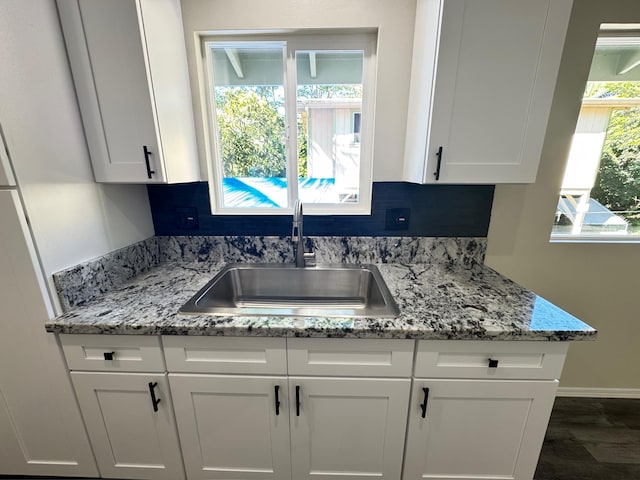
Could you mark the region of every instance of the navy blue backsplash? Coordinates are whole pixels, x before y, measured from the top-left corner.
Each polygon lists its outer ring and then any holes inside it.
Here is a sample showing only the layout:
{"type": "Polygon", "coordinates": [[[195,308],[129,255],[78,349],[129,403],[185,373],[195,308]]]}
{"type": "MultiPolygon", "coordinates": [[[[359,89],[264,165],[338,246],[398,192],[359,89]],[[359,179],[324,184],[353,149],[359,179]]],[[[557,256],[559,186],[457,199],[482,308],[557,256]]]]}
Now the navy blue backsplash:
{"type": "MultiPolygon", "coordinates": [[[[494,185],[422,185],[403,182],[375,182],[372,188],[372,215],[305,215],[304,228],[305,235],[320,236],[400,236],[423,237],[487,237],[494,190],[494,185]]],[[[148,192],[156,235],[209,235],[286,236],[291,234],[291,215],[221,215],[211,216],[208,188],[206,181],[185,184],[163,185],[148,185],[148,192]]]]}

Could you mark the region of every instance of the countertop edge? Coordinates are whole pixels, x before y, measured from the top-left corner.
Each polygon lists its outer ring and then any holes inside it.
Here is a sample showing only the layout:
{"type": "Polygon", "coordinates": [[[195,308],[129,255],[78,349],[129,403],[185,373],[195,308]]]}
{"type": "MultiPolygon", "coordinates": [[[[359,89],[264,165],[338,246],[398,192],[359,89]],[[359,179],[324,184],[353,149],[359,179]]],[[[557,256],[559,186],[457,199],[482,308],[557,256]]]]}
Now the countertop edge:
{"type": "Polygon", "coordinates": [[[45,323],[45,329],[51,333],[74,334],[263,337],[335,338],[532,341],[575,341],[596,339],[597,331],[565,311],[486,266],[467,268],[456,266],[424,264],[378,264],[381,274],[395,298],[401,312],[398,317],[374,318],[352,318],[301,316],[220,316],[178,314],[178,309],[225,265],[172,263],[158,267],[137,277],[102,299],[77,308],[45,323]]]}
{"type": "Polygon", "coordinates": [[[47,332],[58,334],[84,334],[166,336],[217,336],[240,337],[274,337],[297,338],[346,338],[387,339],[444,340],[528,341],[594,341],[597,337],[597,330],[579,331],[549,331],[495,332],[469,331],[461,332],[416,330],[412,331],[388,329],[384,331],[341,328],[330,329],[326,328],[315,329],[311,328],[300,329],[288,328],[265,328],[212,326],[207,328],[195,327],[148,326],[143,328],[137,328],[126,325],[95,324],[87,325],[76,325],[60,324],[50,320],[45,326],[47,332]]]}

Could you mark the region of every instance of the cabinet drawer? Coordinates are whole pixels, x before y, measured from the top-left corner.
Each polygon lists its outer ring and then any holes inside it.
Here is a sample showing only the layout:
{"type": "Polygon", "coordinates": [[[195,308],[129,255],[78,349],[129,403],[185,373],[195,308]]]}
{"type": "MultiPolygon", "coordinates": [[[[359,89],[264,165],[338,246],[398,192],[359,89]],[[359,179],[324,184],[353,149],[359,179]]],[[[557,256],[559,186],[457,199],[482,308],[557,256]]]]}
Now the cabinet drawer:
{"type": "Polygon", "coordinates": [[[172,372],[252,374],[286,374],[287,369],[286,356],[286,342],[284,338],[249,337],[198,337],[164,336],[162,338],[168,370],[172,372]]]}
{"type": "Polygon", "coordinates": [[[321,375],[344,376],[407,377],[411,375],[414,346],[415,342],[411,340],[379,339],[313,339],[289,338],[287,342],[288,352],[288,371],[290,375],[321,375]]]}
{"type": "Polygon", "coordinates": [[[159,337],[153,336],[109,335],[82,335],[64,334],[59,336],[68,365],[70,370],[105,371],[152,372],[163,372],[165,368],[159,337]]]}
{"type": "Polygon", "coordinates": [[[432,341],[424,340],[418,342],[414,377],[426,378],[537,379],[556,379],[560,377],[568,346],[567,342],[537,342],[515,341],[511,342],[489,341],[432,341]]]}

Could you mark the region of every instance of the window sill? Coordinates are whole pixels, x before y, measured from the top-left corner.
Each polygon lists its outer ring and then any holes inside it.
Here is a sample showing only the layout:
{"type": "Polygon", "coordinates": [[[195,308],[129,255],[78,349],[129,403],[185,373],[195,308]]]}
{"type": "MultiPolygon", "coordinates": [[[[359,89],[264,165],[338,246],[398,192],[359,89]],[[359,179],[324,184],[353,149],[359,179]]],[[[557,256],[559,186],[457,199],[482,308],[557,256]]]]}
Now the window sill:
{"type": "Polygon", "coordinates": [[[635,244],[640,243],[640,235],[606,235],[552,235],[550,239],[550,243],[603,243],[618,244],[622,243],[629,244],[635,244]]]}
{"type": "MultiPolygon", "coordinates": [[[[361,206],[356,206],[353,208],[345,208],[319,207],[312,204],[303,204],[305,216],[343,216],[347,215],[358,216],[358,215],[367,216],[371,216],[371,207],[367,205],[361,206]]],[[[292,208],[221,208],[212,210],[211,216],[251,216],[255,215],[259,216],[263,215],[280,216],[291,216],[293,212],[292,208]]]]}

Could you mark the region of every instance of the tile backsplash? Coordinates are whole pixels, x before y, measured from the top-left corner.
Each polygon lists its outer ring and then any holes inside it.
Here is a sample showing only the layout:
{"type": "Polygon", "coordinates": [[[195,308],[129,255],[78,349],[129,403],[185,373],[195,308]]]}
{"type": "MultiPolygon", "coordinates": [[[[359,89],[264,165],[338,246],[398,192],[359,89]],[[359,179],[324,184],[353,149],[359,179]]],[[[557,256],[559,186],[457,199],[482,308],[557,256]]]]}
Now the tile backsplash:
{"type": "MultiPolygon", "coordinates": [[[[372,215],[305,215],[304,228],[308,248],[316,250],[318,263],[444,263],[470,266],[483,263],[494,191],[494,185],[421,185],[402,182],[375,182],[372,188],[372,215]],[[392,220],[399,216],[409,220],[400,224],[392,220]]],[[[54,280],[63,308],[67,310],[90,301],[98,296],[122,285],[132,278],[163,262],[177,261],[198,262],[293,262],[293,250],[290,239],[291,215],[211,215],[208,188],[206,181],[185,184],[163,185],[147,185],[156,236],[99,258],[54,274],[54,280]]]]}
{"type": "MultiPolygon", "coordinates": [[[[403,182],[373,182],[371,215],[305,215],[304,234],[315,236],[356,236],[447,237],[483,237],[487,236],[494,191],[494,185],[422,185],[403,182]],[[404,231],[386,220],[395,214],[408,216],[408,227],[404,231]]],[[[148,192],[156,235],[217,235],[286,236],[291,234],[291,215],[211,215],[208,187],[206,181],[185,184],[161,185],[148,185],[148,192]],[[193,217],[193,221],[185,222],[186,216],[193,217]]]]}

